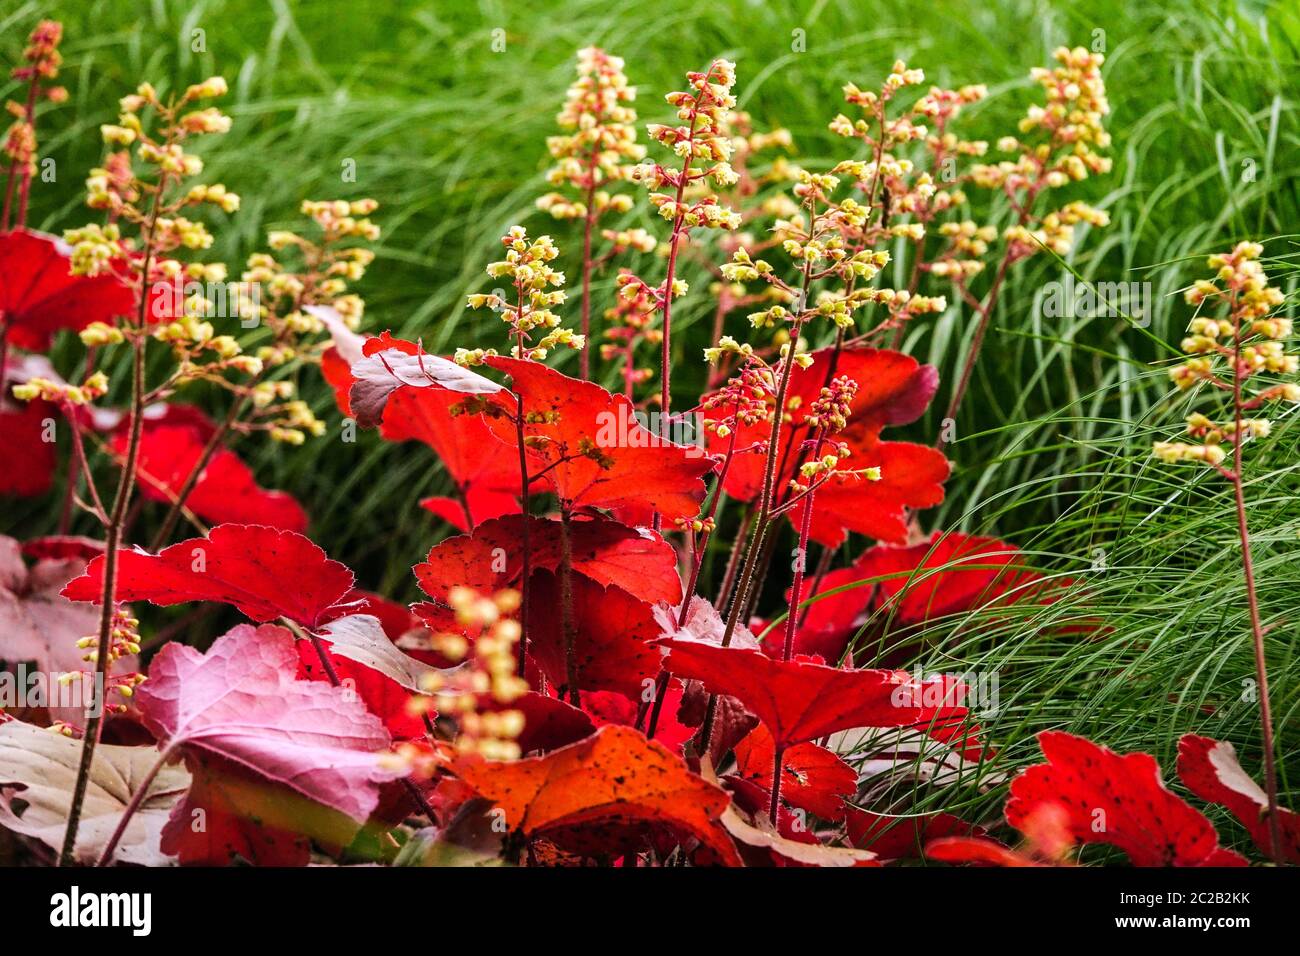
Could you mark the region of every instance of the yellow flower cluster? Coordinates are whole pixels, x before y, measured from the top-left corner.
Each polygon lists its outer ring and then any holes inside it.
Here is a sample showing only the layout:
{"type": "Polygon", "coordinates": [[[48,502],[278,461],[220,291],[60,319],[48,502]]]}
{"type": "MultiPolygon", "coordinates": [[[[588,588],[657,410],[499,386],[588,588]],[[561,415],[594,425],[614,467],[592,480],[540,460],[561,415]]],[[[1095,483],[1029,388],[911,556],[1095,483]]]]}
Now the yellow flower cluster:
{"type": "Polygon", "coordinates": [[[607,212],[627,212],[631,207],[630,197],[610,194],[600,186],[629,179],[632,164],[640,161],[645,155],[645,148],[636,143],[636,111],[628,104],[635,100],[636,88],[628,85],[623,60],[595,46],[579,50],[577,58],[578,79],[569,88],[565,104],[556,121],[567,134],[548,138],[548,149],[557,162],[546,177],[553,186],[570,186],[582,194],[580,199],[571,199],[556,191],[538,198],[537,207],[559,219],[580,219],[592,212],[598,217],[607,212]]]}
{"type": "Polygon", "coordinates": [[[447,597],[462,632],[438,634],[432,638],[432,648],[451,660],[461,662],[456,668],[429,673],[420,687],[429,697],[412,697],[409,709],[416,716],[435,710],[439,717],[456,721],[455,749],[462,754],[477,754],[489,760],[513,760],[521,755],[516,739],[524,728],[524,713],[508,706],[528,692],[528,683],[516,674],[515,646],[522,631],[514,616],[520,605],[520,592],[502,589],[489,598],[467,587],[453,587],[447,597]]]}
{"type": "MultiPolygon", "coordinates": [[[[552,348],[563,346],[578,350],[585,346],[585,337],[560,326],[560,318],[550,308],[565,301],[566,293],[560,288],[565,282],[564,274],[550,265],[560,254],[549,235],[530,240],[524,227],[514,225],[500,240],[506,249],[506,258],[489,264],[486,271],[491,278],[508,278],[515,290],[513,303],[499,293],[473,294],[468,297],[468,307],[476,309],[487,307],[499,311],[515,342],[511,353],[517,358],[544,359],[552,348]],[[535,345],[529,345],[532,332],[544,331],[542,339],[535,345]]],[[[463,364],[476,364],[492,351],[458,349],[454,359],[463,364]]]]}
{"type": "Polygon", "coordinates": [[[1215,274],[1214,280],[1199,280],[1184,294],[1188,304],[1200,309],[1217,305],[1223,308],[1222,317],[1196,315],[1189,324],[1189,335],[1181,341],[1183,351],[1194,357],[1170,369],[1170,378],[1182,390],[1203,382],[1218,390],[1233,393],[1234,420],[1220,425],[1200,412],[1187,418],[1187,433],[1201,443],[1156,442],[1152,453],[1163,462],[1197,461],[1220,467],[1230,449],[1250,439],[1269,435],[1272,424],[1266,419],[1246,418],[1239,415],[1273,401],[1300,402],[1300,383],[1281,382],[1247,392],[1248,382],[1256,374],[1293,375],[1300,369],[1300,357],[1286,351],[1285,342],[1292,334],[1291,320],[1271,313],[1285,301],[1281,290],[1271,285],[1258,259],[1263,251],[1259,243],[1241,242],[1229,253],[1210,256],[1207,265],[1215,274]]]}
{"type": "Polygon", "coordinates": [[[719,58],[704,72],[694,72],[687,75],[689,90],[667,93],[666,101],[677,109],[677,117],[682,125],[649,124],[646,129],[650,137],[673,152],[683,163],[679,169],[653,162],[633,167],[632,177],[652,190],[650,201],[662,218],[688,228],[696,227],[734,229],[741,224],[740,215],[720,202],[715,194],[707,193],[687,203],[683,197],[688,187],[710,181],[719,188],[736,184],[738,176],[730,164],[732,142],[725,126],[728,111],[736,104],[731,89],[735,82],[735,64],[719,58]],[[676,193],[654,191],[672,188],[676,193]]]}
{"type": "Polygon", "coordinates": [[[970,178],[978,186],[1007,193],[1020,214],[1020,221],[1003,233],[1013,258],[1024,258],[1045,246],[1058,254],[1065,254],[1073,247],[1075,225],[1081,221],[1102,227],[1109,222],[1106,214],[1077,201],[1038,220],[1032,214],[1032,206],[1040,192],[1111,171],[1113,161],[1099,152],[1109,147],[1111,139],[1102,122],[1110,110],[1100,69],[1105,56],[1084,49],[1060,47],[1053,53],[1057,68],[1035,68],[1030,74],[1044,89],[1045,103],[1032,105],[1019,123],[1020,137],[1006,135],[997,141],[999,152],[1019,154],[1017,160],[974,166],[970,178]]]}
{"type": "Polygon", "coordinates": [[[21,401],[30,401],[38,399],[49,402],[73,405],[84,405],[101,397],[108,389],[108,377],[101,371],[92,372],[78,387],[61,381],[40,377],[33,377],[22,383],[12,386],[12,396],[21,401]]]}

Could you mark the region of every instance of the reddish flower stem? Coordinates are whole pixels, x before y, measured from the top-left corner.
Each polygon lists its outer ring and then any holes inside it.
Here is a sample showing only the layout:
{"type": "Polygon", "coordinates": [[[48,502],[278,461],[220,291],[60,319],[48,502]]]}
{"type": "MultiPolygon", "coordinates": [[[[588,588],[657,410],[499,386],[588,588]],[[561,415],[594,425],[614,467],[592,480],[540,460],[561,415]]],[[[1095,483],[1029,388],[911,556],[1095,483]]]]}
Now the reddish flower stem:
{"type": "Polygon", "coordinates": [[[561,625],[564,642],[566,693],[570,704],[575,707],[581,707],[577,681],[576,650],[576,635],[573,608],[573,580],[572,569],[571,516],[568,506],[561,505],[561,550],[560,573],[561,597],[561,625]]]}
{"type": "Polygon", "coordinates": [[[119,548],[134,486],[143,426],[145,386],[145,358],[149,277],[155,251],[155,235],[169,176],[164,172],[157,185],[146,230],[138,300],[137,328],[131,337],[132,355],[132,396],[128,444],[106,533],[100,621],[94,683],[95,697],[84,729],[82,751],[58,866],[73,864],[77,832],[106,702],[104,698],[115,606],[119,548]]]}
{"type": "MultiPolygon", "coordinates": [[[[703,556],[707,549],[712,532],[706,530],[698,543],[692,547],[692,568],[688,584],[684,590],[677,623],[679,629],[685,626],[691,600],[695,593],[701,569],[703,556]]],[[[706,518],[711,521],[715,518],[723,493],[723,486],[734,455],[738,426],[732,430],[723,464],[716,479],[713,496],[706,518]]],[[[671,676],[670,672],[662,670],[658,678],[646,736],[649,740],[654,738],[663,703],[671,676]]]]}
{"type": "Polygon", "coordinates": [[[709,79],[717,65],[716,61],[711,64],[702,81],[702,87],[694,98],[694,107],[688,134],[688,142],[693,146],[683,160],[683,166],[677,181],[675,200],[677,212],[670,237],[667,268],[662,306],[663,314],[661,350],[661,412],[666,418],[671,412],[671,352],[670,345],[672,301],[677,261],[681,242],[688,232],[684,225],[685,214],[681,209],[686,187],[690,180],[690,171],[693,155],[694,138],[698,123],[700,99],[707,95],[709,79]]]}
{"type": "MultiPolygon", "coordinates": [[[[787,662],[791,659],[799,617],[798,611],[805,574],[806,559],[815,495],[815,486],[809,490],[800,525],[798,544],[798,558],[794,568],[794,574],[784,631],[782,660],[787,662]]],[[[776,827],[783,768],[784,747],[779,746],[775,748],[773,779],[769,815],[771,823],[776,827]]],[[[816,459],[820,452],[822,439],[819,434],[812,458],[816,459]]]]}
{"type": "Polygon", "coordinates": [[[584,219],[583,247],[581,273],[581,332],[589,346],[580,350],[580,377],[585,380],[590,380],[591,282],[593,269],[592,250],[592,238],[596,220],[596,213],[594,206],[596,189],[595,174],[597,154],[594,146],[588,164],[588,183],[585,197],[586,203],[586,214],[584,219]]]}
{"type": "MultiPolygon", "coordinates": [[[[4,201],[3,211],[0,215],[0,232],[9,232],[12,203],[16,182],[19,202],[15,228],[23,228],[26,223],[28,199],[31,177],[30,165],[24,164],[21,168],[18,160],[13,160],[10,164],[4,201]]],[[[33,138],[35,127],[35,104],[39,89],[39,76],[34,68],[24,108],[23,120],[32,130],[33,138]]]]}
{"type": "Polygon", "coordinates": [[[1233,393],[1235,432],[1233,444],[1233,473],[1231,477],[1234,492],[1238,529],[1242,551],[1242,562],[1252,629],[1253,647],[1259,693],[1259,707],[1264,763],[1265,789],[1268,802],[1268,823],[1270,842],[1270,856],[1280,866],[1283,862],[1278,805],[1274,739],[1263,629],[1259,610],[1245,500],[1242,461],[1243,421],[1242,374],[1240,363],[1242,335],[1240,314],[1234,306],[1233,393]]]}
{"type": "MultiPolygon", "coordinates": [[[[724,648],[730,645],[742,611],[748,605],[750,588],[753,584],[755,572],[771,520],[776,476],[777,450],[780,446],[781,427],[785,409],[786,398],[794,364],[795,352],[804,323],[804,312],[796,318],[790,337],[787,357],[783,363],[776,396],[759,508],[745,561],[727,617],[721,643],[724,648]]],[[[699,733],[697,753],[704,754],[708,752],[716,713],[717,695],[710,695],[704,720],[699,733]]],[[[805,273],[805,288],[809,282],[805,273]]]]}

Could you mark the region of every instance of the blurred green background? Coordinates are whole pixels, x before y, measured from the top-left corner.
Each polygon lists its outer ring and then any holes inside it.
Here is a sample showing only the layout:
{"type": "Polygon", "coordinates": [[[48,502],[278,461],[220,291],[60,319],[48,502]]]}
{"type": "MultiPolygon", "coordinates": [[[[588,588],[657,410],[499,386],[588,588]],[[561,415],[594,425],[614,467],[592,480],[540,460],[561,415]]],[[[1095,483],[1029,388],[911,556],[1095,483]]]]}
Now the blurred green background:
{"type": "MultiPolygon", "coordinates": [[[[1045,286],[1067,272],[1043,256],[1015,270],[995,316],[950,455],[957,463],[945,506],[925,514],[926,525],[1000,534],[1036,554],[1048,570],[1089,581],[1071,601],[997,618],[937,624],[928,666],[999,669],[1002,703],[995,735],[1013,760],[1031,756],[1030,732],[1066,725],[1117,747],[1147,746],[1169,765],[1177,734],[1190,728],[1235,739],[1252,768],[1258,756],[1253,706],[1238,699],[1252,667],[1227,485],[1193,469],[1152,469],[1149,442],[1177,433],[1185,400],[1172,397],[1163,369],[1189,315],[1176,292],[1203,273],[1202,256],[1244,238],[1268,239],[1269,267],[1290,294],[1299,208],[1297,98],[1300,3],[940,1],[928,3],[571,0],[564,3],[343,3],[252,0],[0,3],[0,55],[12,62],[38,16],[62,19],[69,102],[42,116],[42,152],[57,159],[58,182],[34,186],[32,225],[54,231],[85,221],[80,181],[101,155],[96,126],[113,119],[117,98],[145,79],[165,90],[220,72],[230,83],[231,134],[211,139],[206,177],[242,194],[243,208],[218,229],[212,256],[237,267],[269,229],[293,226],[301,199],[376,197],[384,236],[361,290],[368,302],[366,328],[422,336],[430,350],[502,344],[496,316],[465,311],[464,294],[488,286],[482,272],[504,228],[518,221],[556,236],[573,270],[577,230],[534,211],[548,161],[545,148],[580,46],[595,43],[625,57],[642,121],[666,121],[662,95],[717,55],[737,61],[739,102],[760,128],[790,128],[797,162],[820,169],[852,154],[825,126],[841,108],[844,82],[876,87],[898,56],[942,86],[986,82],[992,95],[962,115],[964,135],[991,140],[1010,132],[1037,90],[1026,74],[1061,43],[1105,50],[1115,171],[1069,191],[1110,211],[1112,226],[1086,233],[1069,265],[1090,280],[1152,282],[1155,309],[1149,335],[1120,319],[1045,319],[1040,308],[1045,286]],[[1104,617],[1111,629],[1092,641],[1052,636],[1048,626],[1087,615],[1104,617]],[[346,163],[355,161],[356,182],[343,181],[346,163]]],[[[247,441],[240,449],[266,485],[293,490],[313,514],[312,536],[358,571],[364,585],[404,599],[417,593],[408,570],[445,531],[415,501],[447,487],[433,456],[421,446],[342,442],[328,392],[309,374],[305,390],[332,431],[297,451],[247,441]]],[[[1296,428],[1282,428],[1250,449],[1252,507],[1284,759],[1299,747],[1294,720],[1299,701],[1296,428]]],[[[678,389],[698,388],[713,309],[702,276],[673,318],[678,389]]],[[[911,331],[906,347],[950,379],[972,324],[957,306],[911,331]]],[[[46,530],[49,503],[6,504],[16,530],[46,530]]],[[[913,434],[933,436],[942,399],[913,434]]],[[[639,211],[629,218],[665,235],[663,223],[639,211]]],[[[69,367],[78,353],[74,341],[58,359],[69,367]]],[[[749,328],[739,313],[728,331],[749,328]]]]}

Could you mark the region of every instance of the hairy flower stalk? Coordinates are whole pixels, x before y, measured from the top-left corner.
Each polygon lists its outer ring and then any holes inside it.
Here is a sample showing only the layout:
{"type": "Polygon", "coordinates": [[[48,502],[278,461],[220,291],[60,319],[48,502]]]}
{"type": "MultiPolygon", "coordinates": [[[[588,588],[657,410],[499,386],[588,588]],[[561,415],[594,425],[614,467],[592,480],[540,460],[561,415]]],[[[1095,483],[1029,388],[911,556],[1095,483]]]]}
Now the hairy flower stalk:
{"type": "MultiPolygon", "coordinates": [[[[724,133],[723,124],[726,112],[736,104],[730,91],[735,82],[735,64],[720,58],[712,62],[705,72],[687,74],[690,90],[670,93],[665,100],[678,109],[677,116],[687,126],[648,125],[649,136],[674,152],[683,161],[680,170],[654,163],[641,164],[632,175],[652,189],[672,188],[674,193],[654,192],[650,200],[663,218],[671,222],[666,275],[663,285],[653,291],[657,306],[662,313],[660,405],[663,416],[671,414],[671,319],[673,299],[686,293],[686,284],[677,278],[677,266],[681,247],[692,227],[735,229],[740,225],[740,216],[709,193],[694,202],[686,202],[687,187],[711,179],[716,186],[734,185],[738,177],[729,164],[731,141],[724,133]],[[712,163],[708,168],[692,169],[694,162],[712,163]]],[[[623,286],[624,294],[633,294],[639,288],[634,282],[623,286]]]]}
{"type": "MultiPolygon", "coordinates": [[[[0,234],[9,231],[11,224],[12,205],[16,194],[18,199],[17,217],[12,219],[15,228],[25,228],[31,181],[35,171],[38,155],[36,131],[36,103],[43,98],[54,103],[64,102],[68,96],[65,87],[44,85],[44,81],[52,80],[57,77],[61,59],[57,47],[62,37],[62,26],[58,21],[41,21],[30,35],[23,56],[26,65],[16,67],[10,72],[13,80],[28,82],[27,96],[22,104],[10,100],[5,106],[16,119],[6,133],[2,148],[9,161],[2,211],[0,215],[0,234]]],[[[0,395],[4,395],[9,353],[9,323],[0,311],[0,395]]]]}
{"type": "MultiPolygon", "coordinates": [[[[1060,66],[1052,69],[1036,68],[1030,74],[1045,90],[1046,106],[1033,105],[1019,124],[1020,135],[1039,133],[1032,142],[1009,136],[997,141],[999,151],[1020,154],[1017,160],[973,167],[969,177],[976,186],[1002,192],[1014,214],[1016,222],[1004,231],[1005,250],[994,278],[983,300],[976,299],[967,288],[967,274],[959,269],[952,272],[959,294],[976,312],[976,326],[960,368],[945,417],[954,421],[969,385],[997,301],[1010,267],[1045,248],[1060,257],[1073,249],[1075,227],[1081,222],[1100,227],[1110,223],[1107,214],[1077,200],[1041,217],[1033,211],[1041,193],[1109,171],[1113,162],[1096,151],[1110,146],[1110,137],[1102,122],[1110,110],[1100,69],[1105,56],[1084,49],[1060,47],[1052,54],[1060,66]]],[[[949,430],[943,430],[936,446],[941,450],[949,439],[949,430]]]]}
{"type": "Polygon", "coordinates": [[[256,350],[244,381],[232,381],[222,374],[205,374],[202,367],[189,362],[184,340],[175,341],[181,366],[192,370],[185,380],[203,378],[231,393],[231,403],[175,496],[150,546],[155,551],[167,541],[209,463],[231,433],[267,432],[273,440],[292,445],[300,444],[307,434],[320,437],[325,427],[302,401],[295,399],[296,387],[287,376],[271,379],[277,370],[291,370],[302,362],[319,361],[321,349],[330,339],[316,338],[328,328],[322,315],[353,330],[359,326],[364,310],[364,300],[349,291],[349,284],[362,278],[375,253],[350,242],[376,240],[381,231],[368,217],[379,206],[372,198],[353,201],[303,201],[300,212],[311,219],[321,234],[318,242],[289,231],[275,231],[267,238],[272,251],[252,254],[236,290],[241,324],[268,329],[271,340],[256,350]],[[292,251],[302,264],[288,267],[276,257],[292,251]]]}
{"type": "Polygon", "coordinates": [[[1263,249],[1257,243],[1241,242],[1229,253],[1212,256],[1207,260],[1217,279],[1199,281],[1185,294],[1188,303],[1199,308],[1181,348],[1192,357],[1170,370],[1170,377],[1181,390],[1203,383],[1231,395],[1232,422],[1222,426],[1199,412],[1187,417],[1187,431],[1198,443],[1156,442],[1152,453],[1166,464],[1187,461],[1209,465],[1232,484],[1256,671],[1271,855],[1278,864],[1284,861],[1279,820],[1275,746],[1265,649],[1265,631],[1261,619],[1244,490],[1243,447],[1248,440],[1269,435],[1272,424],[1266,419],[1247,418],[1245,414],[1275,401],[1300,402],[1300,384],[1289,382],[1266,386],[1247,398],[1246,386],[1257,373],[1294,376],[1300,368],[1300,357],[1285,352],[1283,341],[1293,333],[1291,320],[1271,314],[1285,299],[1280,290],[1270,285],[1258,261],[1263,249]],[[1201,317],[1198,312],[1206,303],[1226,305],[1226,318],[1201,317]],[[1231,445],[1232,465],[1226,468],[1224,444],[1231,445]]]}
{"type": "MultiPolygon", "coordinates": [[[[583,219],[580,316],[581,335],[590,338],[592,302],[591,284],[596,262],[593,251],[594,233],[601,217],[612,212],[627,212],[633,204],[629,195],[610,194],[604,187],[629,178],[630,164],[642,159],[646,150],[635,142],[636,111],[627,104],[635,100],[636,88],[627,84],[623,60],[595,46],[579,50],[577,60],[578,79],[570,86],[564,108],[557,117],[558,125],[570,133],[548,138],[548,149],[558,163],[547,175],[552,186],[568,186],[582,195],[582,202],[573,202],[557,191],[538,198],[537,206],[557,219],[583,219]]],[[[580,374],[583,379],[591,378],[588,350],[580,352],[580,374]]]]}
{"type": "MultiPolygon", "coordinates": [[[[190,135],[228,130],[230,121],[213,108],[181,112],[195,102],[225,94],[225,81],[216,77],[187,89],[183,95],[164,106],[148,83],[123,101],[120,125],[103,127],[105,141],[124,146],[137,145],[140,160],[157,170],[156,182],[133,181],[124,188],[111,187],[97,176],[88,181],[90,207],[112,210],[116,217],[139,229],[141,246],[135,251],[121,238],[117,225],[70,230],[66,238],[73,244],[72,272],[88,276],[114,268],[125,259],[137,300],[135,323],[122,330],[91,325],[81,335],[90,345],[127,341],[131,349],[131,396],[128,439],[115,494],[105,522],[105,561],[92,703],[87,715],[79,767],[58,864],[72,864],[81,811],[105,710],[103,697],[113,645],[118,559],[135,484],[146,400],[145,361],[149,332],[151,287],[164,276],[174,277],[183,270],[178,262],[160,257],[176,248],[203,249],[211,245],[211,237],[201,224],[173,215],[185,206],[211,201],[232,212],[239,199],[221,188],[219,200],[205,192],[201,199],[192,194],[170,202],[166,194],[172,185],[202,170],[198,158],[184,153],[181,144],[190,135]],[[147,108],[154,112],[161,132],[156,141],[146,133],[138,113],[147,108]],[[136,207],[134,200],[142,194],[151,196],[147,211],[136,207]]],[[[37,398],[40,383],[29,382],[14,394],[21,398],[37,398]]],[[[230,356],[223,343],[213,347],[223,361],[230,356]]]]}
{"type": "MultiPolygon", "coordinates": [[[[839,176],[798,170],[794,192],[810,215],[806,226],[798,216],[778,224],[784,250],[798,266],[800,282],[797,288],[783,281],[768,262],[753,259],[743,247],[722,270],[730,282],[764,281],[780,292],[793,307],[793,312],[780,304],[748,316],[756,330],[792,323],[788,331],[782,327],[779,370],[768,370],[769,394],[773,393],[771,433],[765,451],[764,474],[750,538],[725,623],[722,646],[728,646],[757,589],[753,586],[771,546],[770,527],[778,512],[776,477],[784,468],[787,449],[783,444],[782,426],[787,415],[788,388],[794,365],[810,366],[812,356],[799,351],[805,323],[818,316],[828,319],[840,330],[852,326],[857,311],[867,303],[881,301],[888,290],[850,289],[855,280],[872,280],[890,259],[885,251],[849,250],[844,234],[865,224],[866,209],[851,198],[836,201],[831,196],[840,184],[839,176]],[[835,277],[846,291],[843,295],[825,294],[814,304],[810,297],[815,281],[835,277]]],[[[715,363],[725,352],[736,352],[746,359],[757,358],[752,347],[725,336],[717,346],[706,350],[706,359],[715,363]]],[[[701,753],[707,753],[716,711],[716,694],[709,701],[699,738],[701,753]]],[[[834,172],[850,172],[860,179],[862,163],[840,163],[834,172]]]]}
{"type": "MultiPolygon", "coordinates": [[[[509,336],[513,338],[512,357],[540,362],[558,345],[582,351],[586,338],[560,326],[560,318],[549,307],[565,302],[564,275],[550,265],[560,253],[548,235],[530,241],[523,226],[514,226],[500,239],[506,250],[506,258],[489,264],[486,271],[490,277],[509,277],[515,289],[515,301],[512,305],[494,293],[469,295],[469,308],[493,308],[509,326],[509,336]],[[531,344],[531,333],[540,330],[545,333],[536,345],[531,344]]],[[[528,523],[524,520],[521,533],[522,562],[520,634],[517,650],[517,673],[521,678],[525,673],[527,650],[527,626],[530,604],[531,549],[528,523]]],[[[525,426],[529,419],[522,392],[513,389],[516,405],[514,417],[520,469],[520,503],[525,518],[529,515],[529,497],[533,476],[529,472],[527,451],[530,442],[525,426]]],[[[471,350],[460,348],[455,353],[456,362],[466,365],[479,364],[496,350],[471,350]]]]}
{"type": "MultiPolygon", "coordinates": [[[[837,474],[841,458],[848,454],[847,446],[838,446],[834,453],[823,456],[822,449],[830,435],[847,427],[852,401],[857,391],[857,383],[843,375],[822,390],[810,408],[806,422],[814,436],[808,443],[811,450],[810,460],[801,466],[799,477],[791,481],[791,490],[794,494],[782,508],[783,512],[801,503],[803,508],[800,524],[793,579],[784,628],[782,660],[788,662],[792,657],[799,616],[798,611],[802,596],[812,516],[817,488],[837,474]]],[[[775,747],[773,782],[769,812],[770,821],[775,826],[777,822],[785,747],[775,747]]],[[[879,468],[870,469],[869,479],[880,479],[879,468]]]]}
{"type": "Polygon", "coordinates": [[[18,228],[25,227],[32,178],[35,172],[37,156],[36,121],[36,105],[42,99],[56,104],[67,100],[67,90],[61,86],[48,85],[48,81],[56,79],[62,60],[57,48],[62,38],[62,25],[56,21],[46,20],[40,22],[30,35],[22,56],[25,64],[11,70],[12,79],[29,84],[24,103],[8,102],[7,109],[16,119],[6,133],[2,150],[9,160],[3,207],[0,217],[0,233],[8,231],[12,223],[18,228]],[[15,197],[18,203],[16,217],[12,217],[15,197]]]}

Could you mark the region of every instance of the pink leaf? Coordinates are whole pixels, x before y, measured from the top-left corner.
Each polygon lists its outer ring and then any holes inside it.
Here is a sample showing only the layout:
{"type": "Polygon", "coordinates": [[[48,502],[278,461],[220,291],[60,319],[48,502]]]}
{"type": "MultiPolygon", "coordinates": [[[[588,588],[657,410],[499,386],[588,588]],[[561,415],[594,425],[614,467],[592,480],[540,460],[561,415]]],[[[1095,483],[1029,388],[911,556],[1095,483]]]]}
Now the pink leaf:
{"type": "Polygon", "coordinates": [[[137,696],[144,721],[164,750],[189,749],[235,762],[357,820],[366,820],[379,801],[379,784],[402,775],[381,765],[379,754],[390,746],[390,738],[379,719],[368,712],[356,695],[322,682],[297,680],[299,659],[291,633],[281,627],[240,625],[216,641],[206,654],[184,645],[168,644],[155,658],[137,696]]]}

